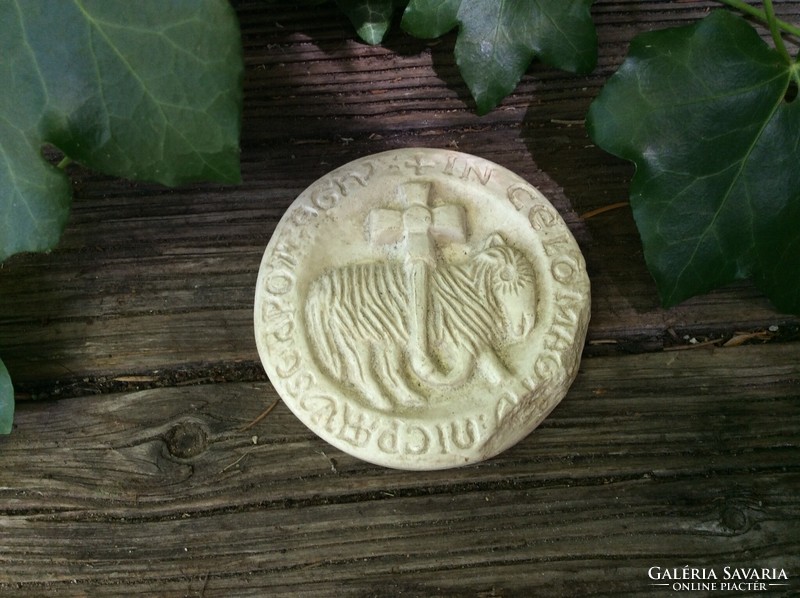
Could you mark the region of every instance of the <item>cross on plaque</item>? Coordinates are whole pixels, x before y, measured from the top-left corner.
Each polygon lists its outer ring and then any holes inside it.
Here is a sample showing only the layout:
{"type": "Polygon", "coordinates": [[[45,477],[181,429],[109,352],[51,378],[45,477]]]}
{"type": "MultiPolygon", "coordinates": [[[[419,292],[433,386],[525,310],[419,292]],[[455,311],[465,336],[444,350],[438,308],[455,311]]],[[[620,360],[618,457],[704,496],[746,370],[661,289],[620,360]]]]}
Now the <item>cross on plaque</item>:
{"type": "Polygon", "coordinates": [[[420,155],[415,155],[413,162],[409,160],[404,163],[407,168],[413,168],[416,175],[422,175],[425,168],[432,168],[437,166],[436,162],[425,160],[424,156],[420,155]]]}
{"type": "Polygon", "coordinates": [[[371,242],[380,245],[402,242],[406,251],[404,265],[408,306],[409,362],[410,367],[421,379],[433,384],[448,385],[462,381],[469,372],[466,367],[461,371],[440,372],[428,352],[427,318],[429,294],[429,272],[437,267],[436,242],[464,242],[467,236],[465,211],[461,205],[449,204],[432,207],[434,192],[432,183],[423,181],[412,181],[398,187],[397,194],[405,209],[375,209],[369,213],[367,225],[371,242]]]}
{"type": "Polygon", "coordinates": [[[397,190],[398,197],[404,206],[403,210],[382,208],[371,210],[367,222],[369,238],[374,245],[385,245],[403,242],[407,251],[406,262],[422,261],[429,267],[436,267],[436,243],[465,242],[467,234],[465,213],[461,205],[451,204],[431,207],[434,191],[430,182],[416,181],[399,186],[397,190]]]}

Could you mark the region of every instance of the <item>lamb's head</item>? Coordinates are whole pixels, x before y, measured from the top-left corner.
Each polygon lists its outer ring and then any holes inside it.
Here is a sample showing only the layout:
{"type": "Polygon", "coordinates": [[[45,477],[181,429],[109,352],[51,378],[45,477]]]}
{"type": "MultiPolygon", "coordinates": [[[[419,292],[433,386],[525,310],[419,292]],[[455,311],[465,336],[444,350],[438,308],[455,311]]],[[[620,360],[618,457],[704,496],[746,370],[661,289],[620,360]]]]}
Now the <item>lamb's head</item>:
{"type": "Polygon", "coordinates": [[[513,246],[509,245],[499,233],[494,233],[487,238],[483,248],[475,257],[477,268],[485,286],[485,291],[492,310],[502,321],[500,337],[509,343],[517,342],[529,334],[535,324],[536,304],[536,284],[533,266],[525,255],[513,246]]]}

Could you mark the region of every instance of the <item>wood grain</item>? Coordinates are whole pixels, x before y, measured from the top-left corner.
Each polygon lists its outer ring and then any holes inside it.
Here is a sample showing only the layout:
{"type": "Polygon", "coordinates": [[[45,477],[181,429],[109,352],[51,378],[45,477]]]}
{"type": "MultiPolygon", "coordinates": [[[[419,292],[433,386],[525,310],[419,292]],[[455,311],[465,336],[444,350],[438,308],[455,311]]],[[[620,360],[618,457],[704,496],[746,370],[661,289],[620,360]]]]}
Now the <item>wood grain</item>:
{"type": "MultiPolygon", "coordinates": [[[[175,189],[114,179],[72,166],[76,202],[59,248],[47,255],[18,255],[0,267],[0,352],[19,390],[15,431],[0,441],[0,596],[594,596],[653,595],[648,567],[785,567],[791,583],[769,595],[797,595],[800,580],[800,318],[777,313],[750,283],[740,283],[669,309],[660,309],[629,209],[617,209],[583,220],[579,215],[626,199],[631,167],[592,146],[581,123],[589,104],[640,31],[693,22],[719,2],[600,0],[592,6],[600,40],[598,68],[581,78],[534,64],[511,96],[487,116],[478,117],[452,58],[454,33],[434,42],[413,39],[395,30],[379,48],[355,42],[349,22],[333,7],[298,8],[294,2],[234,1],[241,22],[246,64],[241,186],[193,185],[175,189]],[[454,471],[409,473],[372,466],[331,448],[303,426],[282,403],[250,429],[243,429],[276,400],[257,358],[252,329],[253,292],[261,254],[284,210],[306,186],[336,166],[370,153],[411,145],[450,148],[481,155],[518,173],[542,190],[561,211],[585,252],[593,287],[593,317],[581,372],[566,399],[532,435],[494,460],[454,471]],[[688,348],[697,343],[753,333],[745,346],[688,348]]],[[[784,19],[800,22],[800,1],[775,2],[784,19]]]]}
{"type": "Polygon", "coordinates": [[[4,465],[0,473],[0,589],[12,596],[43,593],[130,595],[256,595],[306,592],[316,595],[478,595],[481,591],[501,596],[535,592],[551,595],[614,595],[650,592],[646,570],[652,566],[759,566],[784,568],[796,577],[800,559],[800,344],[787,344],[586,359],[572,391],[541,427],[511,450],[483,464],[441,472],[402,472],[365,464],[325,444],[304,427],[282,404],[250,430],[240,430],[274,400],[269,384],[218,384],[22,405],[14,435],[0,439],[4,465]]]}
{"type": "MultiPolygon", "coordinates": [[[[694,21],[716,2],[599,2],[593,7],[600,41],[599,67],[590,76],[578,77],[536,64],[500,108],[479,118],[453,59],[454,34],[435,42],[416,40],[395,29],[383,46],[371,47],[353,40],[349,23],[335,8],[299,9],[292,3],[237,2],[245,48],[246,94],[242,144],[243,184],[238,186],[196,185],[170,190],[159,186],[120,181],[72,167],[76,197],[70,223],[58,248],[50,254],[12,257],[0,270],[0,351],[23,398],[83,394],[120,389],[119,378],[146,377],[168,385],[175,370],[185,378],[202,378],[209,368],[226,380],[252,379],[258,362],[252,331],[252,301],[260,256],[278,219],[297,194],[328,170],[366,154],[406,146],[450,147],[484,156],[520,174],[548,195],[568,221],[586,254],[593,286],[593,318],[589,339],[613,342],[602,347],[626,352],[658,349],[673,342],[668,332],[724,335],[782,324],[787,335],[797,330],[800,319],[779,314],[746,282],[667,310],[660,309],[654,285],[646,271],[630,211],[622,208],[582,222],[576,215],[626,199],[630,166],[592,147],[580,123],[592,98],[623,57],[629,41],[638,31],[694,21]]],[[[778,10],[789,19],[800,15],[800,2],[782,2],[778,10]]]]}

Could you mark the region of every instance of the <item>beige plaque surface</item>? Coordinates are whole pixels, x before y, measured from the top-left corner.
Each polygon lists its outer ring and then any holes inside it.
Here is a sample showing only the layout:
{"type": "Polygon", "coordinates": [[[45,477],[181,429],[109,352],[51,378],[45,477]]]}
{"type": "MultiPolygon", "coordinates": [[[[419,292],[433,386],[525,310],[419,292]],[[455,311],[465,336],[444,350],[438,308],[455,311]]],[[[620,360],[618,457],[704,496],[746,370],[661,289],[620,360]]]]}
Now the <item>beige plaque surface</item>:
{"type": "Polygon", "coordinates": [[[408,148],[371,155],[342,166],[315,182],[294,201],[276,228],[263,256],[255,296],[255,331],[258,349],[269,378],[286,404],[313,431],[333,445],[364,460],[389,467],[420,470],[453,467],[488,459],[516,443],[534,429],[562,399],[577,372],[590,311],[590,287],[581,251],[558,213],[542,194],[508,169],[477,157],[448,150],[408,148]]]}

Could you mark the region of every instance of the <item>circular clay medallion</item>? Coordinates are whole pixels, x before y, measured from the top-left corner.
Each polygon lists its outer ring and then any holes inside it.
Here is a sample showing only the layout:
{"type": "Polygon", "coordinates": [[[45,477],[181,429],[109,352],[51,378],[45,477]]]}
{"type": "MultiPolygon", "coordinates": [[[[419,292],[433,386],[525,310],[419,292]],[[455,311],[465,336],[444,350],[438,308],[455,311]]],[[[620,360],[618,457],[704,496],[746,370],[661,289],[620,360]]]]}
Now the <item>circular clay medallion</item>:
{"type": "Polygon", "coordinates": [[[413,148],[378,153],[346,164],[316,181],[294,201],[276,228],[263,256],[255,297],[255,330],[259,353],[271,381],[287,405],[310,429],[337,448],[375,464],[405,469],[441,469],[484,460],[513,445],[534,429],[561,400],[576,375],[589,317],[590,287],[582,254],[559,214],[540,192],[507,169],[477,157],[447,150],[413,148]]]}

